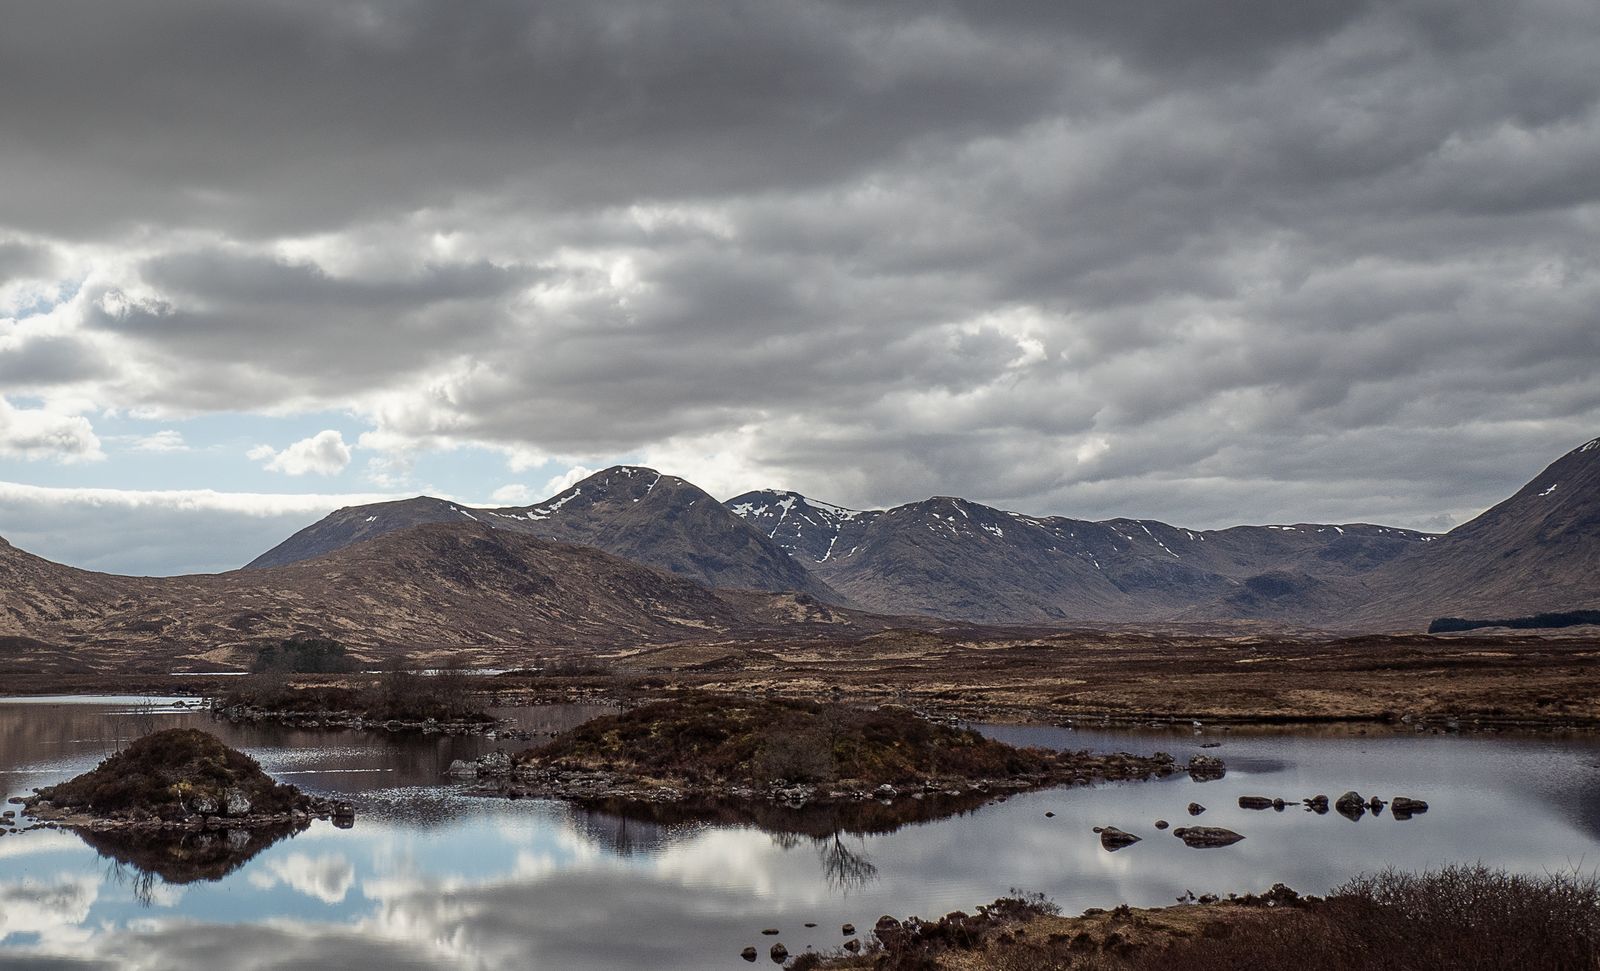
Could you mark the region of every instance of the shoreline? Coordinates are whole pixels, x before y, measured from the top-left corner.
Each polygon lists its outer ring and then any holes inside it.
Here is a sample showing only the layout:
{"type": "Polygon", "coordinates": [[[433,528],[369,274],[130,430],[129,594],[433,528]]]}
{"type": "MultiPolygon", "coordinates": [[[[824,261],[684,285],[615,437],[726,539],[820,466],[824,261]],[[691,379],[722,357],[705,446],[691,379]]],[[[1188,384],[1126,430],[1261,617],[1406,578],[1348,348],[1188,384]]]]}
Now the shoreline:
{"type": "MultiPolygon", "coordinates": [[[[874,691],[845,690],[830,697],[862,707],[892,704],[911,706],[931,719],[978,724],[1096,730],[1181,732],[1199,723],[1203,730],[1282,730],[1288,732],[1340,729],[1356,735],[1376,731],[1398,734],[1468,735],[1505,734],[1540,736],[1559,734],[1589,735],[1600,732],[1600,718],[1546,717],[1466,711],[1446,716],[1381,717],[1376,715],[1262,712],[1218,714],[1210,710],[1075,711],[1070,714],[1046,707],[1019,705],[981,707],[922,698],[913,703],[874,691]]],[[[530,741],[538,734],[508,727],[504,718],[490,721],[374,718],[357,709],[271,710],[245,706],[215,707],[194,702],[212,702],[222,694],[186,675],[141,679],[131,688],[125,681],[106,682],[99,679],[61,678],[26,685],[6,697],[27,699],[57,696],[80,698],[115,697],[181,698],[191,702],[190,712],[203,712],[231,723],[264,723],[305,730],[347,730],[478,736],[530,741]]],[[[669,698],[684,690],[701,690],[743,699],[759,693],[751,687],[673,686],[641,695],[594,689],[576,692],[563,688],[517,690],[511,699],[503,689],[474,692],[483,699],[483,709],[579,704],[622,707],[669,698]]],[[[815,692],[781,689],[764,694],[792,700],[817,700],[815,692]]]]}

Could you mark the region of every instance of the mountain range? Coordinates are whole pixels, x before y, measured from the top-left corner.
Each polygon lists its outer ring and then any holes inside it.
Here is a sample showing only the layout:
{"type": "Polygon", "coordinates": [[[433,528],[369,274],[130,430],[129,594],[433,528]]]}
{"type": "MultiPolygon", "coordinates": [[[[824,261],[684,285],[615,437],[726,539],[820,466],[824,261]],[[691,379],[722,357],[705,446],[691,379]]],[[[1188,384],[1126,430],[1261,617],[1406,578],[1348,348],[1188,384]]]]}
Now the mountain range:
{"type": "Polygon", "coordinates": [[[1373,524],[1287,524],[1192,530],[1148,520],[1034,517],[948,496],[877,510],[850,510],[792,492],[756,490],[722,502],[681,478],[627,465],[603,470],[535,506],[480,508],[429,497],[342,508],[230,573],[172,578],[121,578],[58,565],[0,543],[0,635],[62,643],[162,644],[177,652],[205,644],[221,650],[288,634],[324,632],[360,645],[417,647],[642,644],[771,636],[844,637],[900,626],[950,622],[989,625],[1267,624],[1328,630],[1420,630],[1439,615],[1504,616],[1600,607],[1600,443],[1598,438],[1561,457],[1510,498],[1456,529],[1437,535],[1373,524]]]}

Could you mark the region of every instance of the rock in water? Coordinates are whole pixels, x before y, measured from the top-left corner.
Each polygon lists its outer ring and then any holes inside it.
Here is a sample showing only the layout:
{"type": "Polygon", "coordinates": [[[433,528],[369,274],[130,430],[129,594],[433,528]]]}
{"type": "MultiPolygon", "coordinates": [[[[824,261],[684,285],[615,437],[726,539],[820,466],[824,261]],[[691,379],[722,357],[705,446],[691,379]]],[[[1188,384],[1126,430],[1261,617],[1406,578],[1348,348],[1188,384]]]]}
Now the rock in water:
{"type": "Polygon", "coordinates": [[[1273,800],[1270,797],[1247,795],[1239,797],[1238,804],[1240,808],[1254,810],[1263,810],[1271,808],[1273,804],[1273,800]]]}
{"type": "Polygon", "coordinates": [[[1426,813],[1430,807],[1426,801],[1413,799],[1397,795],[1391,802],[1390,809],[1393,816],[1396,820],[1407,820],[1416,814],[1426,813]]]}
{"type": "Polygon", "coordinates": [[[1358,820],[1367,812],[1367,802],[1358,792],[1351,790],[1342,795],[1334,802],[1334,807],[1337,812],[1353,821],[1358,820]]]}
{"type": "Polygon", "coordinates": [[[1103,848],[1110,852],[1114,852],[1141,841],[1142,837],[1122,831],[1115,827],[1104,827],[1099,830],[1100,839],[1103,848]]]}
{"type": "Polygon", "coordinates": [[[1198,816],[1206,811],[1206,807],[1196,802],[1191,802],[1186,809],[1190,816],[1198,816]]]}
{"type": "Polygon", "coordinates": [[[741,957],[748,962],[755,962],[760,954],[754,946],[746,946],[740,953],[741,957]]]}
{"type": "Polygon", "coordinates": [[[1227,846],[1244,839],[1244,836],[1228,829],[1217,827],[1180,827],[1171,832],[1193,848],[1213,848],[1227,846]]]}
{"type": "Polygon", "coordinates": [[[769,953],[772,960],[776,963],[782,964],[787,958],[789,953],[786,947],[780,942],[773,945],[769,953]]]}

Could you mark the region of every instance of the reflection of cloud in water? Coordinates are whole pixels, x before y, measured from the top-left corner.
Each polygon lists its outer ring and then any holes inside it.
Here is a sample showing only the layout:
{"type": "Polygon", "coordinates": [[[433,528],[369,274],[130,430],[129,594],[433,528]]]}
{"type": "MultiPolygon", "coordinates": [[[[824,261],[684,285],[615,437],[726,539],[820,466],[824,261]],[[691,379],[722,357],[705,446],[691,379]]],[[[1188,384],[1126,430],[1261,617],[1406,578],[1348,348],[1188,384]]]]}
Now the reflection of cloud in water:
{"type": "Polygon", "coordinates": [[[26,833],[24,838],[0,840],[0,860],[9,859],[18,859],[66,850],[75,850],[81,847],[81,842],[77,838],[62,830],[49,830],[26,833]]]}
{"type": "Polygon", "coordinates": [[[355,879],[355,868],[343,854],[326,854],[313,857],[307,854],[295,852],[285,857],[268,860],[263,866],[252,871],[248,878],[252,885],[262,889],[270,889],[281,883],[305,895],[330,904],[340,903],[345,899],[355,879]]]}
{"type": "MultiPolygon", "coordinates": [[[[1357,871],[1392,863],[1413,868],[1468,858],[1534,872],[1600,853],[1587,830],[1570,822],[1571,804],[1594,789],[1593,746],[1378,739],[1317,740],[1290,737],[1224,746],[1234,754],[1286,767],[1267,776],[1242,773],[1202,786],[1183,780],[1022,794],[970,814],[862,838],[772,834],[749,825],[695,826],[670,817],[629,821],[551,804],[488,802],[442,827],[365,816],[347,833],[320,824],[288,846],[273,847],[228,885],[195,887],[176,912],[257,923],[211,926],[169,919],[166,912],[119,918],[113,891],[103,882],[93,912],[65,907],[45,950],[163,971],[222,966],[259,969],[304,965],[368,969],[525,967],[695,969],[726,964],[766,926],[782,927],[789,950],[837,944],[836,934],[806,938],[800,921],[869,925],[880,913],[935,915],[987,901],[1013,886],[1047,892],[1070,911],[1117,901],[1161,903],[1184,891],[1258,890],[1279,879],[1305,892],[1320,892],[1357,871]],[[1434,811],[1404,824],[1385,815],[1352,823],[1331,814],[1248,812],[1235,806],[1241,793],[1298,796],[1346,789],[1426,798],[1434,811]],[[1212,807],[1201,820],[1239,830],[1249,839],[1223,851],[1192,850],[1151,825],[1159,817],[1183,826],[1191,798],[1212,807]],[[1116,855],[1102,850],[1091,828],[1110,824],[1143,835],[1144,841],[1116,855]],[[309,897],[260,893],[269,881],[309,897]]],[[[64,851],[83,852],[69,836],[38,832],[1,847],[42,886],[54,886],[64,851]]]]}
{"type": "Polygon", "coordinates": [[[0,882],[0,943],[16,935],[37,935],[37,950],[48,952],[74,949],[89,938],[89,932],[82,927],[99,895],[100,883],[98,876],[63,874],[49,881],[32,878],[0,882]]]}

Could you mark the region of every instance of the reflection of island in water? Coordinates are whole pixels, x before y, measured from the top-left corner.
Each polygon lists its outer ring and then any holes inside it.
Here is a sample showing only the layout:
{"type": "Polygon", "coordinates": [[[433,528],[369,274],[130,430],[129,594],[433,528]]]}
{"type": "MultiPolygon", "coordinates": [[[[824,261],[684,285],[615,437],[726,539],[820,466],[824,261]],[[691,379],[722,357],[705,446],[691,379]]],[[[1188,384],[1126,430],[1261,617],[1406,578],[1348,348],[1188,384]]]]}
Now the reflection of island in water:
{"type": "Polygon", "coordinates": [[[175,885],[222,880],[269,847],[304,830],[309,824],[283,827],[192,831],[142,830],[95,830],[72,828],[73,832],[104,859],[111,860],[117,869],[132,869],[134,894],[143,903],[150,903],[155,879],[175,885]]]}
{"type": "Polygon", "coordinates": [[[847,892],[877,880],[878,868],[861,850],[850,847],[844,838],[890,833],[905,826],[927,823],[970,813],[998,798],[992,794],[969,792],[960,794],[930,793],[919,799],[819,804],[799,807],[765,801],[721,801],[643,802],[618,799],[591,800],[578,803],[584,815],[576,822],[584,833],[622,855],[657,850],[668,842],[673,829],[709,826],[752,826],[771,834],[775,843],[787,850],[809,840],[816,848],[827,880],[834,888],[847,892]]]}

